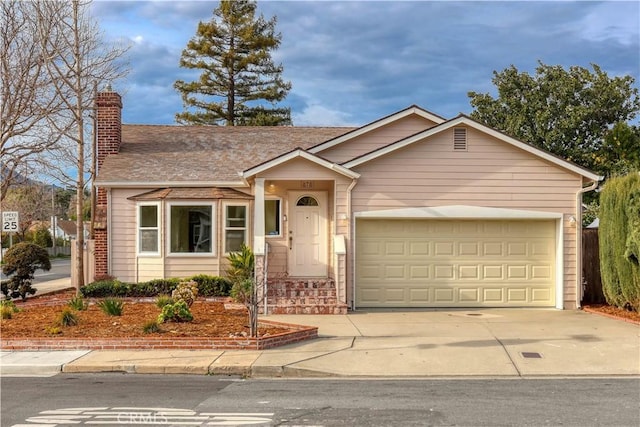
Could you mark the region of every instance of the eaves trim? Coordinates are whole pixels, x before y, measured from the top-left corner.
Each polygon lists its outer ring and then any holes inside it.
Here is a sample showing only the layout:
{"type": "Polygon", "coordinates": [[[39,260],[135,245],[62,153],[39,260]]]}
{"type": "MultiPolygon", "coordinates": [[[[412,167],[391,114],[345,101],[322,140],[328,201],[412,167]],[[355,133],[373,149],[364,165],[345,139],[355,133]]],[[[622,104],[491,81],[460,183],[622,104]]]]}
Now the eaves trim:
{"type": "Polygon", "coordinates": [[[601,181],[603,177],[589,171],[532,146],[479,123],[464,116],[459,116],[453,119],[417,134],[411,136],[382,148],[359,157],[343,164],[343,167],[352,168],[380,157],[451,128],[463,124],[496,138],[556,165],[563,168],[594,181],[601,181]]]}
{"type": "Polygon", "coordinates": [[[344,142],[362,135],[379,128],[412,114],[415,114],[432,121],[438,125],[446,121],[445,119],[414,105],[398,112],[361,127],[346,134],[325,142],[310,148],[307,151],[313,154],[316,154],[327,149],[331,148],[344,142]]]}

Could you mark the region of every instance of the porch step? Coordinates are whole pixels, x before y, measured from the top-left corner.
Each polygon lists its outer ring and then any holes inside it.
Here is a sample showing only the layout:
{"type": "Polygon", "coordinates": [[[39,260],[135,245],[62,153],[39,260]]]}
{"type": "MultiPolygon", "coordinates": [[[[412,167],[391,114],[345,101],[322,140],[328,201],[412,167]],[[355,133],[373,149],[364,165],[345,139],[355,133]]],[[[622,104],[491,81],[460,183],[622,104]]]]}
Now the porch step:
{"type": "MultiPolygon", "coordinates": [[[[347,306],[338,302],[337,294],[335,283],[332,279],[323,278],[317,279],[302,278],[298,279],[294,278],[287,278],[281,279],[276,278],[268,280],[267,289],[268,314],[347,314],[347,306]]],[[[264,311],[264,306],[261,306],[259,310],[264,311]]]]}

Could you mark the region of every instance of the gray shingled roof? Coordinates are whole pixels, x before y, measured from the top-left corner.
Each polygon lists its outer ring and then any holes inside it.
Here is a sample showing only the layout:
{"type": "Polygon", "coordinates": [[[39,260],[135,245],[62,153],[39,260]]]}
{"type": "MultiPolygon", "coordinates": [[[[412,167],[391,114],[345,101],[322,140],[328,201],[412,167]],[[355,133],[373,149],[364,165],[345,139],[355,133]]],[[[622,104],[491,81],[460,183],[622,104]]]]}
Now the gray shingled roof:
{"type": "Polygon", "coordinates": [[[243,127],[140,125],[122,125],[122,144],[119,154],[108,156],[98,172],[97,183],[129,182],[146,183],[203,181],[210,182],[239,182],[238,172],[242,171],[300,147],[305,149],[353,130],[355,128],[321,127],[243,127]]]}

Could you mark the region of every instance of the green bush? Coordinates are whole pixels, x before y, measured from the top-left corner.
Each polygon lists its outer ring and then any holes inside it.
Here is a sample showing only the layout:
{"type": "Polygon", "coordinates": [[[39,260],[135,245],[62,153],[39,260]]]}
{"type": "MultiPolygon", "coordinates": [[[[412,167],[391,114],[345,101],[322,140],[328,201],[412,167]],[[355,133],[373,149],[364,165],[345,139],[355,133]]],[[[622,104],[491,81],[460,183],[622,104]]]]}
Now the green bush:
{"type": "Polygon", "coordinates": [[[635,172],[625,176],[610,178],[605,185],[601,193],[599,236],[600,246],[600,263],[603,292],[608,303],[617,307],[640,311],[640,173],[635,172]]]}
{"type": "Polygon", "coordinates": [[[68,301],[67,305],[71,308],[75,310],[82,311],[86,310],[88,307],[88,305],[81,296],[76,296],[74,297],[68,301]]]}
{"type": "Polygon", "coordinates": [[[143,326],[143,333],[147,334],[152,333],[156,333],[161,332],[160,325],[159,325],[157,320],[147,321],[143,326]]]}
{"type": "Polygon", "coordinates": [[[59,316],[58,323],[62,326],[74,326],[78,324],[78,319],[75,313],[72,312],[69,308],[65,308],[60,314],[59,316]]]}
{"type": "Polygon", "coordinates": [[[32,239],[33,243],[44,248],[48,248],[53,246],[53,240],[50,232],[48,228],[44,226],[40,226],[33,232],[32,239]]]}
{"type": "Polygon", "coordinates": [[[189,308],[194,302],[197,297],[198,293],[197,283],[194,281],[182,281],[174,290],[171,295],[172,299],[177,302],[178,301],[184,301],[189,308]]]}
{"type": "Polygon", "coordinates": [[[0,306],[1,318],[4,319],[11,319],[13,314],[18,312],[21,310],[11,301],[7,300],[3,300],[1,301],[0,302],[0,306]]]}
{"type": "Polygon", "coordinates": [[[158,317],[158,323],[171,322],[189,322],[193,320],[193,316],[186,302],[181,300],[172,304],[168,304],[164,306],[161,313],[158,317]]]}
{"type": "Polygon", "coordinates": [[[200,274],[188,278],[188,280],[195,281],[198,285],[198,290],[200,295],[209,297],[222,296],[229,296],[232,285],[228,279],[222,277],[200,274]]]}
{"type": "Polygon", "coordinates": [[[23,242],[14,245],[5,252],[2,269],[3,273],[9,276],[9,280],[2,284],[1,290],[7,298],[14,298],[21,297],[24,301],[28,294],[35,294],[36,290],[32,286],[35,270],[40,269],[47,271],[51,269],[51,265],[47,251],[40,246],[30,243],[23,242]]]}
{"type": "Polygon", "coordinates": [[[205,297],[210,297],[229,296],[231,287],[231,283],[227,279],[217,276],[201,275],[197,275],[186,279],[175,278],[163,279],[155,279],[150,281],[133,284],[124,283],[112,278],[98,281],[89,284],[82,287],[80,291],[83,297],[87,298],[122,297],[155,297],[161,295],[169,295],[175,290],[180,282],[185,281],[195,281],[198,285],[198,294],[205,297]]]}
{"type": "Polygon", "coordinates": [[[161,295],[159,296],[158,296],[155,302],[156,306],[161,309],[165,306],[169,304],[173,304],[175,302],[171,296],[167,295],[161,295]]]}
{"type": "Polygon", "coordinates": [[[106,280],[97,281],[87,285],[83,286],[80,290],[81,295],[86,298],[122,297],[131,295],[131,285],[114,279],[108,279],[106,280]]]}
{"type": "Polygon", "coordinates": [[[104,313],[110,316],[121,316],[123,311],[124,305],[123,301],[117,298],[105,298],[104,300],[100,301],[97,305],[104,313]]]}

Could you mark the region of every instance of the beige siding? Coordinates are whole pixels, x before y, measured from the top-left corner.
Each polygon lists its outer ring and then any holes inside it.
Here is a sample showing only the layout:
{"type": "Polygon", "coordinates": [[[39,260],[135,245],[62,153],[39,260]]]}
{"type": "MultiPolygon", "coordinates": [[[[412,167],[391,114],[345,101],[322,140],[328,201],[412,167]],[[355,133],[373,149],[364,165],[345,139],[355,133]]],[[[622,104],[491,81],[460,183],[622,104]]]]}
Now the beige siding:
{"type": "MultiPolygon", "coordinates": [[[[354,168],[352,168],[362,175],[352,193],[352,208],[354,212],[426,206],[465,205],[544,211],[562,213],[566,217],[576,214],[576,192],[581,188],[582,180],[580,176],[573,174],[503,142],[485,135],[473,129],[468,129],[468,150],[453,152],[453,129],[354,168]]],[[[564,241],[565,307],[575,307],[576,289],[576,229],[565,221],[564,241]]],[[[353,277],[350,269],[349,277],[353,277]]]]}
{"type": "Polygon", "coordinates": [[[398,120],[390,124],[372,131],[368,133],[352,139],[318,153],[318,155],[333,162],[342,163],[390,144],[406,137],[435,126],[434,122],[416,115],[411,115],[398,120]]]}
{"type": "Polygon", "coordinates": [[[142,282],[164,277],[164,260],[160,257],[137,257],[137,278],[136,282],[142,282]]]}
{"type": "Polygon", "coordinates": [[[198,274],[202,274],[219,275],[219,257],[208,257],[170,256],[165,259],[165,277],[186,277],[198,274]]]}
{"type": "Polygon", "coordinates": [[[127,282],[136,282],[136,250],[135,246],[136,232],[136,203],[126,199],[146,190],[138,189],[114,189],[111,191],[110,222],[108,225],[110,260],[110,274],[120,280],[127,282]]]}

